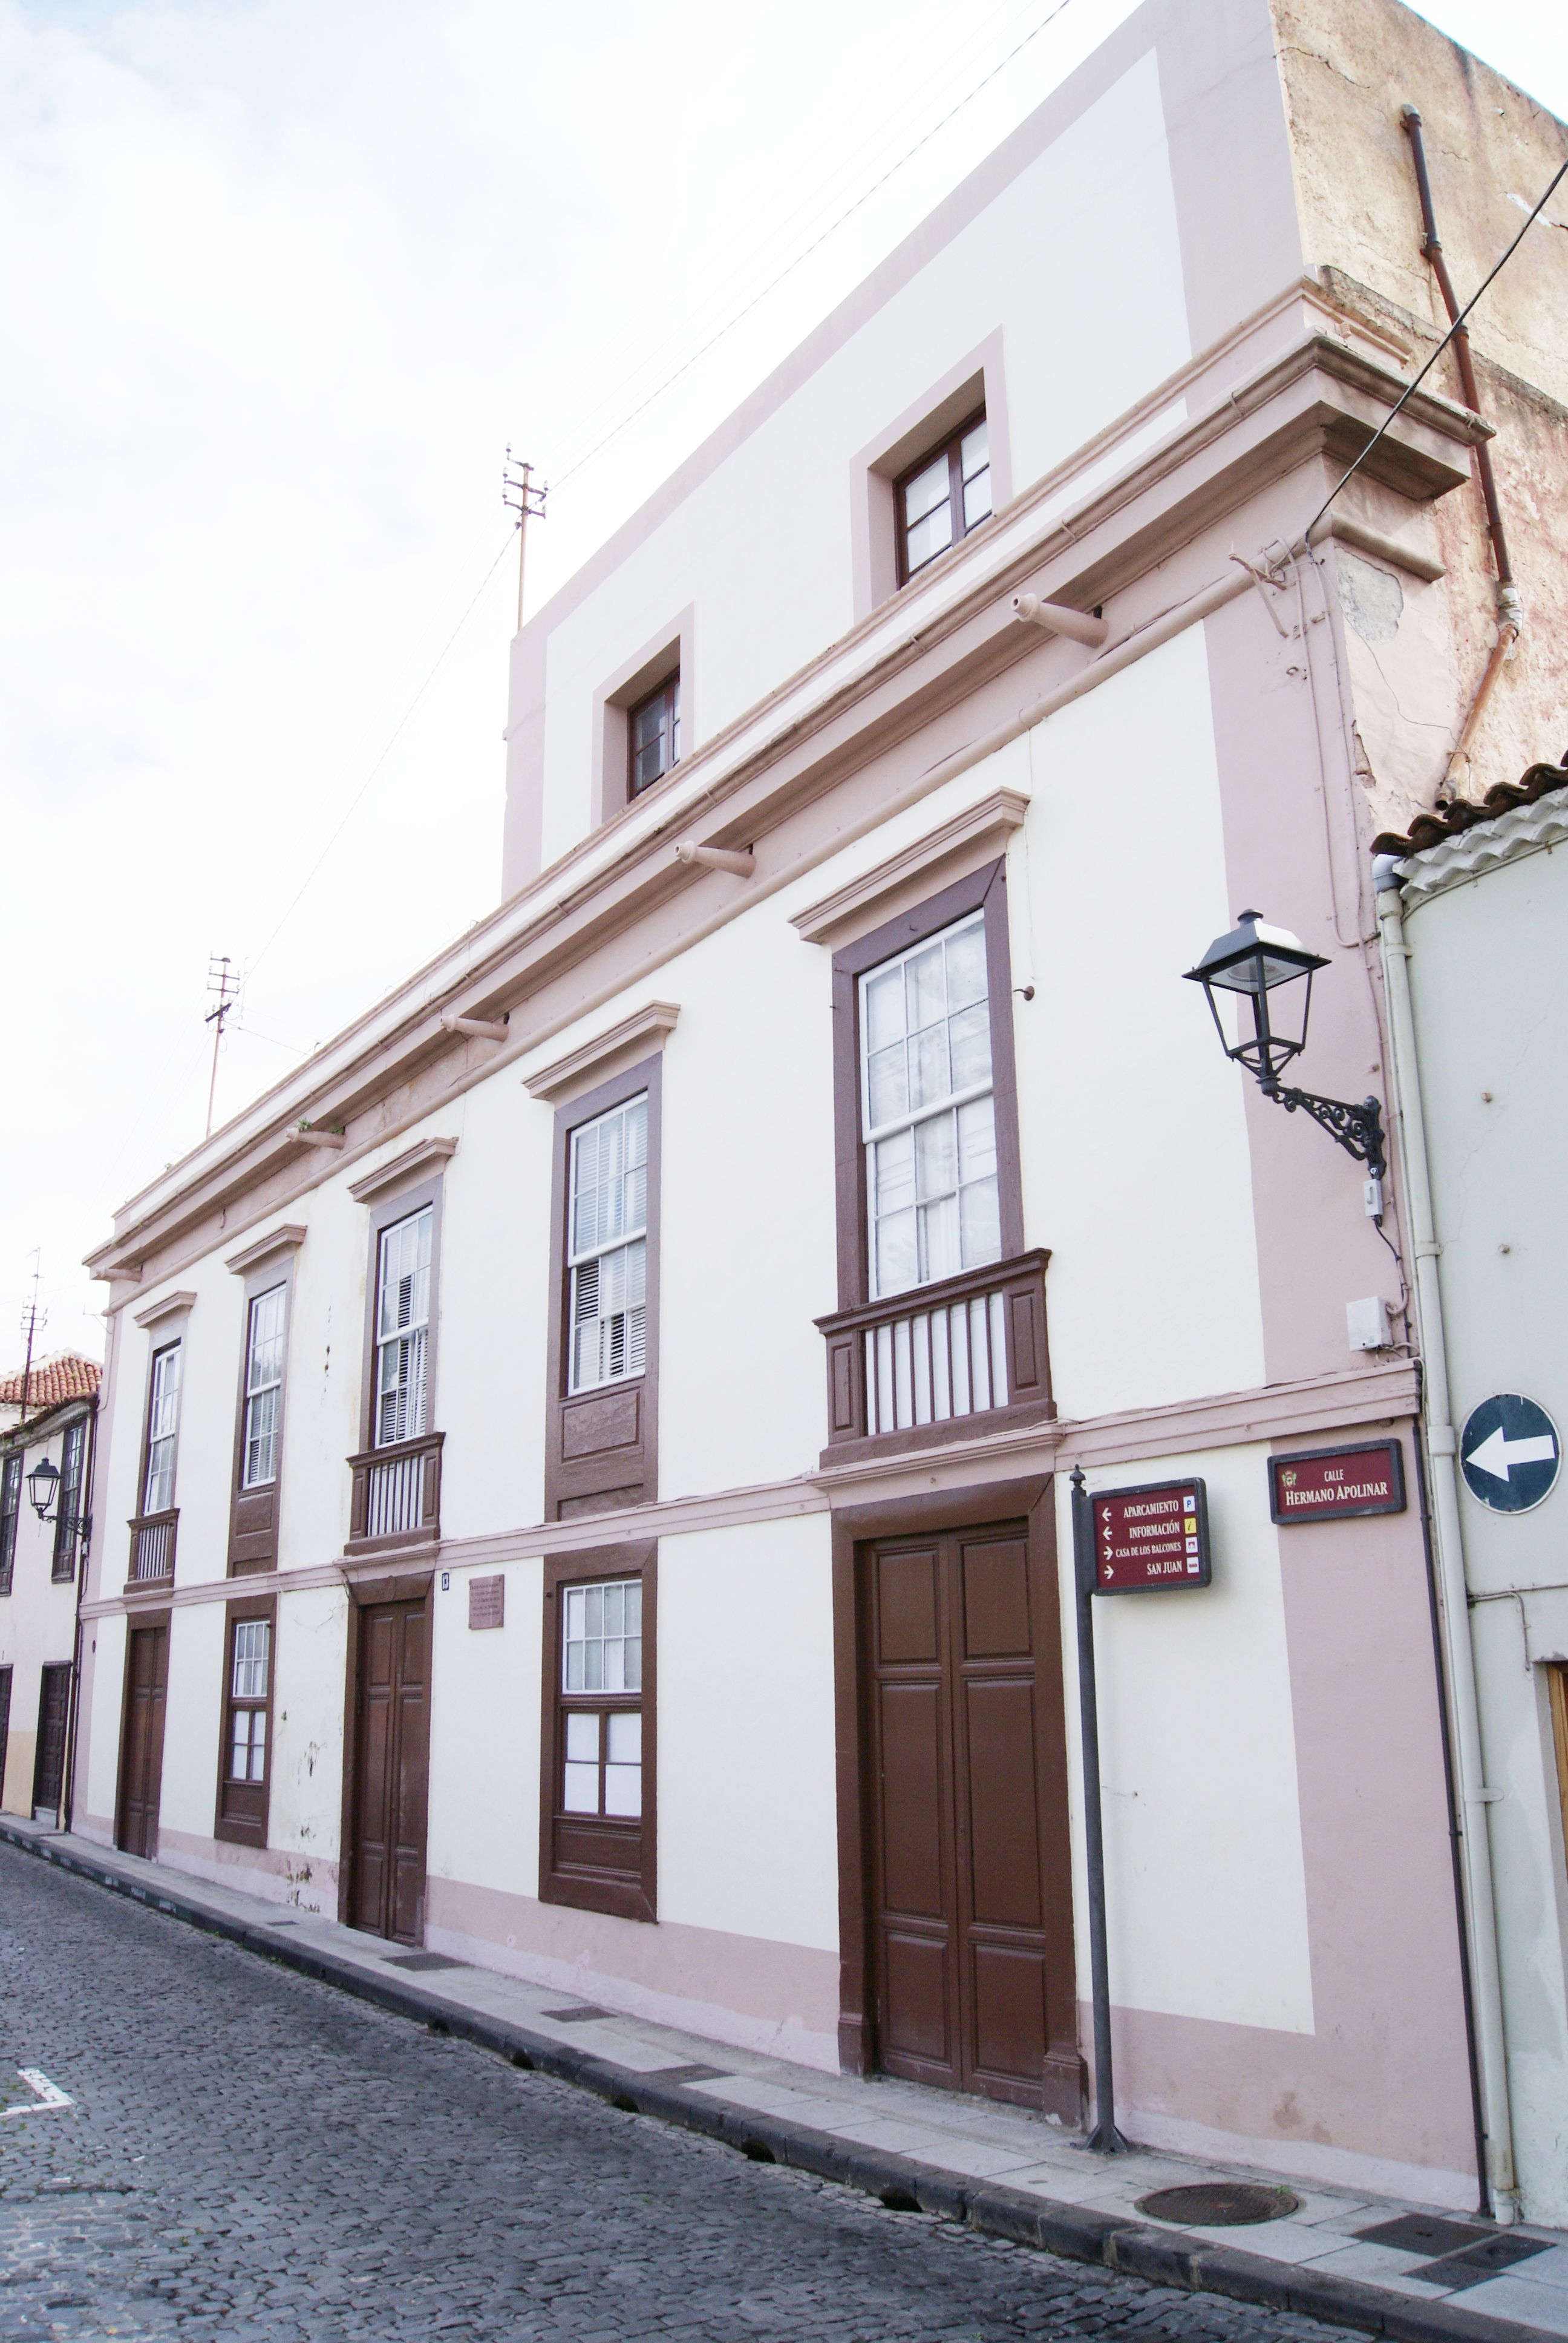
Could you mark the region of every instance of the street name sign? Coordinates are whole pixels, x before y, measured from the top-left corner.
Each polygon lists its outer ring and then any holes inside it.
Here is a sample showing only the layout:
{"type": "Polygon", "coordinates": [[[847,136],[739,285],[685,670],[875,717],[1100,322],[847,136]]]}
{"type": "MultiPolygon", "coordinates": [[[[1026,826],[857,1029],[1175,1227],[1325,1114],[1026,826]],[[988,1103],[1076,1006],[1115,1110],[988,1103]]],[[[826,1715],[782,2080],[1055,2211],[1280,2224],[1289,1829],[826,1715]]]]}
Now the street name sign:
{"type": "Polygon", "coordinates": [[[1562,1441],[1553,1419],[1538,1403],[1517,1393],[1495,1395],[1482,1402],[1467,1418],[1459,1443],[1460,1463],[1469,1492],[1492,1511],[1514,1514],[1535,1508],[1551,1493],[1560,1473],[1562,1441]]]}
{"type": "Polygon", "coordinates": [[[1271,1513],[1275,1523],[1289,1525],[1401,1512],[1406,1505],[1401,1443],[1392,1440],[1330,1450],[1271,1457],[1269,1463],[1271,1513]]]}
{"type": "Polygon", "coordinates": [[[1095,1575],[1093,1592],[1103,1594],[1207,1586],[1211,1577],[1205,1485],[1201,1478],[1121,1490],[1095,1492],[1092,1497],[1095,1575]]]}

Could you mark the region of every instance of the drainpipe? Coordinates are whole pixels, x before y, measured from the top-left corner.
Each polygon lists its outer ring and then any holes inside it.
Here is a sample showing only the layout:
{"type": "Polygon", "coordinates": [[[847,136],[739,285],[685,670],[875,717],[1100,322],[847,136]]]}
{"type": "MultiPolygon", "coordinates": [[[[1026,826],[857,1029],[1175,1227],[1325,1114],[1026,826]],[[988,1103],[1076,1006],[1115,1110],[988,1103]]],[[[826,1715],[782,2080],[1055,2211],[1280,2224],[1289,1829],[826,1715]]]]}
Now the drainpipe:
{"type": "Polygon", "coordinates": [[[1392,856],[1374,861],[1390,1031],[1394,1102],[1402,1133],[1405,1191],[1422,1364],[1424,1433],[1429,1468],[1442,1648],[1448,1692],[1463,1896],[1486,2167],[1483,2180],[1493,2219],[1506,2226],[1521,2217],[1513,2147],[1508,2073],[1487,1809],[1494,1794],[1485,1786],[1460,1501],[1456,1433],[1452,1416],[1433,1212],[1401,892],[1392,856]]]}
{"type": "MultiPolygon", "coordinates": [[[[1440,802],[1451,799],[1459,793],[1473,739],[1503,665],[1512,655],[1522,630],[1523,612],[1513,573],[1489,446],[1483,441],[1473,450],[1496,573],[1497,639],[1450,760],[1439,793],[1440,802]]],[[[1460,317],[1460,308],[1438,233],[1419,109],[1407,103],[1400,116],[1412,147],[1422,221],[1422,251],[1432,268],[1452,325],[1460,317]]],[[[1481,413],[1468,327],[1461,326],[1452,337],[1464,398],[1472,412],[1481,413]]]]}

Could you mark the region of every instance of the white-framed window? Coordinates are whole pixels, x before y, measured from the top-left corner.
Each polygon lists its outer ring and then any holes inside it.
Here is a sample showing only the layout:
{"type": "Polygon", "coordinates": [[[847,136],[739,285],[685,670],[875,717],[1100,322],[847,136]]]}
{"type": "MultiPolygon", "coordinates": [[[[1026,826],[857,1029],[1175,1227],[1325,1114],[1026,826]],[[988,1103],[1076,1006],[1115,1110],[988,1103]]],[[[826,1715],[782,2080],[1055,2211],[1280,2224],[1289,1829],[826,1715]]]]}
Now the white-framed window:
{"type": "Polygon", "coordinates": [[[428,1205],[382,1231],[378,1246],[377,1278],[375,1446],[383,1447],[422,1436],[426,1429],[428,1329],[433,1207],[428,1205]]]}
{"type": "Polygon", "coordinates": [[[646,1278],[648,1187],[648,1095],[644,1092],[573,1131],[570,1141],[568,1257],[570,1310],[568,1391],[575,1393],[644,1373],[646,1360],[646,1278]]]}
{"type": "Polygon", "coordinates": [[[153,1514],[171,1510],[174,1504],[176,1438],[177,1427],[183,1344],[177,1342],[156,1352],[153,1357],[149,1402],[147,1456],[144,1490],[143,1513],[153,1514]]]}
{"type": "Polygon", "coordinates": [[[286,1286],[280,1283],[255,1298],[249,1306],[246,1345],[245,1420],[241,1486],[246,1490],[268,1483],[276,1478],[284,1362],[286,1286]]]}
{"type": "Polygon", "coordinates": [[[860,976],[861,1107],[866,1163],[871,1292],[875,1298],[894,1294],[999,1260],[1001,1254],[986,940],[982,910],[860,976]]]}
{"type": "Polygon", "coordinates": [[[581,1694],[623,1695],[642,1691],[642,1585],[635,1578],[562,1587],[562,1686],[568,1704],[564,1714],[563,1812],[636,1820],[641,1814],[642,1718],[638,1707],[597,1707],[581,1694]]]}
{"type": "Polygon", "coordinates": [[[228,1779],[241,1783],[259,1783],[265,1780],[271,1624],[266,1618],[236,1622],[233,1632],[228,1779]]]}

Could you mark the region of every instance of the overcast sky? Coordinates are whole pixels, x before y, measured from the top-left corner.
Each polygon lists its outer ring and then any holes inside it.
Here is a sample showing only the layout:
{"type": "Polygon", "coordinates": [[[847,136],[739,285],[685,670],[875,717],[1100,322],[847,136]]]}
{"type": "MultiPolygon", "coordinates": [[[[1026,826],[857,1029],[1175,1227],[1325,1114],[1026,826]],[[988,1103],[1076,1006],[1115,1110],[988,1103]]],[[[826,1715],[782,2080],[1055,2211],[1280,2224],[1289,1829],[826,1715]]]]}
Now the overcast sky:
{"type": "MultiPolygon", "coordinates": [[[[0,928],[10,1040],[0,1134],[0,1372],[10,1366],[39,1248],[45,1350],[102,1350],[104,1293],[78,1268],[119,1202],[202,1137],[208,1094],[208,955],[228,953],[246,984],[217,1077],[220,1122],[494,903],[498,890],[506,655],[517,587],[498,481],[508,441],[554,482],[548,522],[529,539],[532,608],[831,304],[1128,12],[1132,0],[954,7],[946,0],[608,1],[574,9],[509,0],[0,0],[0,783],[5,795],[0,928]]],[[[1423,13],[1562,113],[1568,113],[1568,14],[1556,0],[1438,0],[1423,13]]]]}

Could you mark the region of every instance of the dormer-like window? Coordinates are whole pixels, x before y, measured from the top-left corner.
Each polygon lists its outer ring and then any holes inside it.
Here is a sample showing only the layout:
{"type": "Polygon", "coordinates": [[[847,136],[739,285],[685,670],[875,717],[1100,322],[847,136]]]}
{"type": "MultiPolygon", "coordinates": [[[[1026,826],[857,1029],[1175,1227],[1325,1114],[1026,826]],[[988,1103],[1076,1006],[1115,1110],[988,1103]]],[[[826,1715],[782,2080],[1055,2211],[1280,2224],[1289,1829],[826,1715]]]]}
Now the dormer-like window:
{"type": "Polygon", "coordinates": [[[942,447],[926,457],[895,485],[900,583],[905,583],[990,515],[992,508],[987,420],[983,411],[970,417],[942,447]]]}
{"type": "Polygon", "coordinates": [[[632,799],[663,777],[678,761],[680,751],[680,679],[678,670],[627,711],[628,762],[628,794],[632,799]]]}

